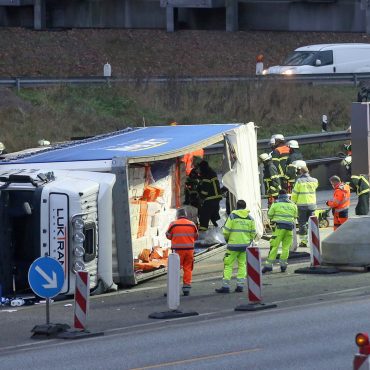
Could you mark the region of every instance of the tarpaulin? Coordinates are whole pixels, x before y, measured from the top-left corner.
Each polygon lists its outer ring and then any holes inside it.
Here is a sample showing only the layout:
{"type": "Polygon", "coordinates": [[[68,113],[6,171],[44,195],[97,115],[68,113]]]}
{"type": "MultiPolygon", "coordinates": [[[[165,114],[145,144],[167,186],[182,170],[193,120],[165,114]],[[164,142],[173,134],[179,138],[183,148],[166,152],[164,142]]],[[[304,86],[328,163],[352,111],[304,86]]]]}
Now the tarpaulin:
{"type": "Polygon", "coordinates": [[[110,160],[115,157],[136,158],[147,158],[152,161],[161,159],[172,154],[181,155],[193,150],[193,148],[205,147],[215,143],[223,139],[223,134],[238,127],[240,124],[210,124],[207,125],[154,126],[122,130],[122,131],[75,142],[71,142],[63,145],[43,150],[30,154],[24,154],[20,157],[13,157],[10,155],[7,159],[0,162],[0,165],[4,163],[38,163],[88,161],[110,160]]]}

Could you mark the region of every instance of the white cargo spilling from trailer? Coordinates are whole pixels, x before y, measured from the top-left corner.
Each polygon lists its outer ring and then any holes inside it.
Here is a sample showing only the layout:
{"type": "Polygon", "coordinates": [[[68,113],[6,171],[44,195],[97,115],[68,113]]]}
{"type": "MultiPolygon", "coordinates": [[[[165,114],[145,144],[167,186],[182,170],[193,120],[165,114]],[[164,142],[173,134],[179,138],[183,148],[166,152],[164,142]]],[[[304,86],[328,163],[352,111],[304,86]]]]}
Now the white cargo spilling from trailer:
{"type": "Polygon", "coordinates": [[[359,73],[370,72],[370,44],[360,43],[339,43],[337,44],[323,44],[311,45],[298,48],[286,58],[282,65],[274,66],[264,70],[263,74],[281,74],[285,75],[306,74],[341,73],[359,73]]]}
{"type": "Polygon", "coordinates": [[[33,153],[10,156],[0,162],[0,279],[4,292],[11,292],[14,283],[18,292],[28,289],[27,272],[30,265],[37,257],[48,255],[57,259],[64,269],[65,281],[61,294],[73,294],[76,271],[85,270],[90,273],[90,288],[99,292],[116,289],[116,285],[129,286],[152,275],[145,270],[146,266],[155,271],[166,266],[165,255],[170,245],[165,236],[166,229],[175,216],[176,208],[182,204],[185,169],[181,161],[183,155],[219,142],[224,141],[223,182],[235,199],[244,199],[256,220],[258,233],[262,235],[261,205],[257,158],[257,144],[254,123],[244,125],[238,124],[153,127],[130,129],[58,146],[33,153]],[[145,251],[155,255],[151,261],[145,261],[145,251]]]}

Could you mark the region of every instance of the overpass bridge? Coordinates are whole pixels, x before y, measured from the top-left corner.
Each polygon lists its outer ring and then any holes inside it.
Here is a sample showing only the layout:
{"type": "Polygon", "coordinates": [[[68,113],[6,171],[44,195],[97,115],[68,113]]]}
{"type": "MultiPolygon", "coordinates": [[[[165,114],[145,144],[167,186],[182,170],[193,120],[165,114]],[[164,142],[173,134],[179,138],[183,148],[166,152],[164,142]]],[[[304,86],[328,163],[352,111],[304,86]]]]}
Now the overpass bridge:
{"type": "Polygon", "coordinates": [[[224,29],[228,31],[247,30],[341,32],[365,32],[370,33],[370,3],[366,0],[216,0],[106,0],[102,1],[90,0],[0,0],[0,27],[32,27],[36,29],[89,28],[125,28],[166,29],[170,32],[179,27],[190,29],[224,29]]]}

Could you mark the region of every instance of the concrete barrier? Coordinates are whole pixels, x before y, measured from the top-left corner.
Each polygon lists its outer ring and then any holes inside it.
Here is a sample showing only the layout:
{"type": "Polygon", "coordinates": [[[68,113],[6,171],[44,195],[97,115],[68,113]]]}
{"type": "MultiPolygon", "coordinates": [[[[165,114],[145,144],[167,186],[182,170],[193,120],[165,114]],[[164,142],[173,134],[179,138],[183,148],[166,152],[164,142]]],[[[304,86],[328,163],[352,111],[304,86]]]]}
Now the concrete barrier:
{"type": "Polygon", "coordinates": [[[337,265],[362,266],[366,266],[370,265],[370,216],[358,216],[350,219],[342,225],[334,232],[322,241],[322,261],[324,264],[337,265]]]}

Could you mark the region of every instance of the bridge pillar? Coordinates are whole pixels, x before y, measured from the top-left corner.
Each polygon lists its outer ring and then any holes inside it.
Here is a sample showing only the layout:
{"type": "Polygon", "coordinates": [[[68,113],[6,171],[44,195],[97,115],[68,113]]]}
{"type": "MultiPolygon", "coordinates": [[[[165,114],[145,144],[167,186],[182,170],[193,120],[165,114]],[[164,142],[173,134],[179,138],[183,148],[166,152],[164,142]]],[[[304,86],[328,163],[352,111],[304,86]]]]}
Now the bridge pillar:
{"type": "Polygon", "coordinates": [[[229,32],[234,32],[238,31],[238,0],[225,0],[226,14],[226,31],[229,32]]]}
{"type": "Polygon", "coordinates": [[[40,30],[45,29],[46,25],[45,6],[45,0],[35,0],[34,3],[34,29],[36,30],[40,30]]]}

